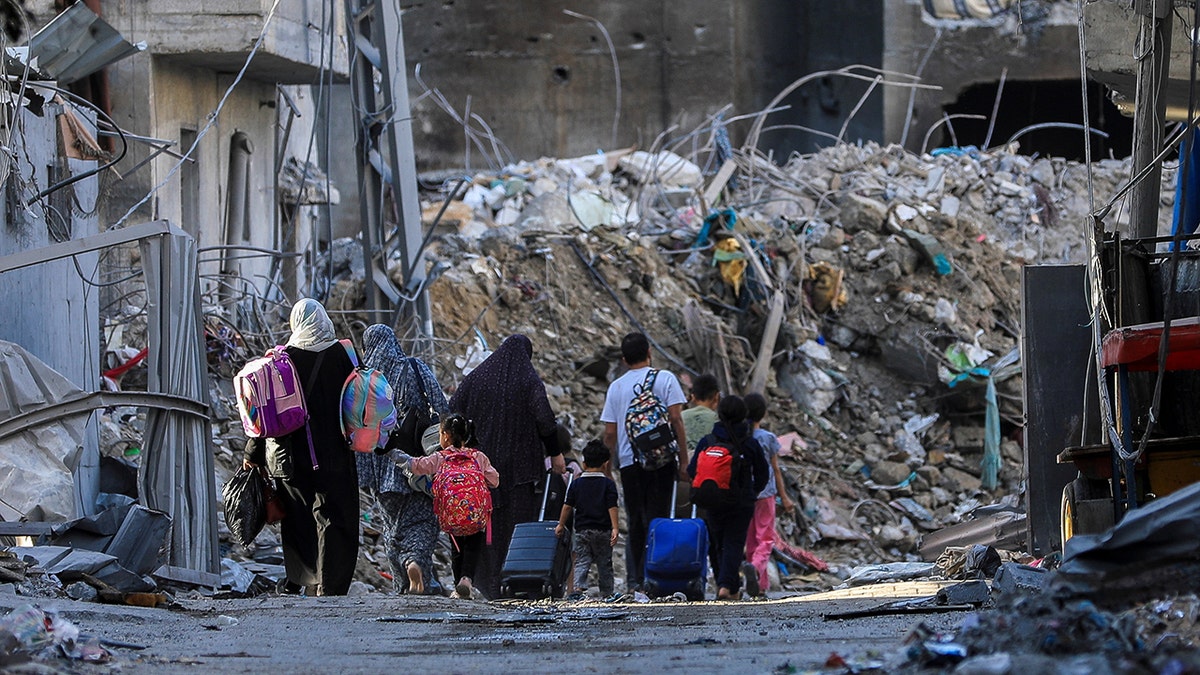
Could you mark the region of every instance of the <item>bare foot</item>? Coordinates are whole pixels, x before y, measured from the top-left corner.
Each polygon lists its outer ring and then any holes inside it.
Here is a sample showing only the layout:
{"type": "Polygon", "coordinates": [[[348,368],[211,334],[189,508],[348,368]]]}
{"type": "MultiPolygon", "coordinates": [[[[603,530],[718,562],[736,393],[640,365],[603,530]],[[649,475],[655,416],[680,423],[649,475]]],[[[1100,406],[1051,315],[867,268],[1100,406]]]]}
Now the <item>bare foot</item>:
{"type": "Polygon", "coordinates": [[[735,599],[734,598],[730,589],[721,586],[718,590],[717,599],[726,601],[735,599]]]}
{"type": "Polygon", "coordinates": [[[459,597],[463,599],[472,599],[472,583],[470,578],[466,577],[462,577],[456,585],[455,590],[459,597]]]}
{"type": "Polygon", "coordinates": [[[414,562],[410,562],[406,569],[409,582],[408,590],[409,594],[423,594],[425,590],[423,582],[423,574],[419,565],[414,562]]]}

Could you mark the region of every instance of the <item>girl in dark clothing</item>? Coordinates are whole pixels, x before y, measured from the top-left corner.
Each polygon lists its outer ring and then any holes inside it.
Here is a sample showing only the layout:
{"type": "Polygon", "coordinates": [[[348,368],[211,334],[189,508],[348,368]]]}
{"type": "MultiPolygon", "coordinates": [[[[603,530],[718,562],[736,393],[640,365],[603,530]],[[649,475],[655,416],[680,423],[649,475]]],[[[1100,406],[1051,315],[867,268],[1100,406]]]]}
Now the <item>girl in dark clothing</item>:
{"type": "Polygon", "coordinates": [[[688,474],[695,478],[697,459],[707,447],[718,444],[728,444],[740,451],[747,480],[742,481],[739,493],[727,504],[708,508],[704,516],[710,542],[710,559],[717,584],[719,600],[738,599],[741,587],[740,569],[744,559],[745,538],[753,515],[756,498],[766,485],[768,477],[768,465],[763,451],[753,437],[750,425],[746,423],[747,408],[742,398],[737,396],[726,396],[718,404],[718,421],[714,424],[712,432],[699,441],[688,465],[688,474]]]}
{"type": "Polygon", "coordinates": [[[562,474],[565,468],[557,441],[557,424],[542,382],[532,364],[532,343],[525,335],[513,335],[506,339],[494,353],[463,379],[449,403],[452,412],[460,413],[475,423],[480,450],[486,454],[499,473],[500,487],[493,491],[492,544],[486,548],[474,585],[488,598],[498,597],[499,572],[507,553],[515,524],[540,519],[535,488],[545,476],[544,459],[551,456],[553,472],[562,474]]]}
{"type": "Polygon", "coordinates": [[[344,595],[348,591],[357,562],[359,507],[355,460],[340,429],[341,388],[354,367],[344,347],[335,338],[333,325],[323,307],[313,299],[300,300],[293,308],[290,317],[292,335],[285,347],[303,387],[309,419],[308,426],[286,436],[271,439],[255,438],[248,441],[244,456],[245,467],[266,466],[271,477],[279,479],[279,493],[287,514],[281,523],[281,536],[287,580],[285,591],[296,593],[311,586],[316,595],[344,595]],[[309,432],[313,441],[310,455],[309,432]]]}

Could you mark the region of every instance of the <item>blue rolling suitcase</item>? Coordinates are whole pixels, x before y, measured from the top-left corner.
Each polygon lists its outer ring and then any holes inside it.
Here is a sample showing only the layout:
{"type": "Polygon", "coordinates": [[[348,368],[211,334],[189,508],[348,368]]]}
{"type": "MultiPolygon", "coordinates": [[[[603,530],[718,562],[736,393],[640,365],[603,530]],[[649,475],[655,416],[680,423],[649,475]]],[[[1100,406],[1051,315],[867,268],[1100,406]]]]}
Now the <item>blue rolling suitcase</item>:
{"type": "Polygon", "coordinates": [[[561,598],[571,566],[571,534],[569,529],[562,538],[556,536],[554,531],[558,521],[557,512],[552,519],[546,519],[546,507],[552,492],[551,488],[553,475],[547,477],[546,489],[543,500],[541,521],[522,523],[515,526],[509,548],[500,572],[500,596],[506,598],[523,597],[528,599],[561,598]]]}
{"type": "MultiPolygon", "coordinates": [[[[650,598],[666,596],[681,592],[690,600],[704,600],[707,581],[709,544],[707,529],[703,520],[695,517],[694,505],[691,518],[658,518],[651,521],[647,537],[643,590],[650,598]]],[[[674,513],[678,487],[673,492],[670,513],[674,513]]]]}

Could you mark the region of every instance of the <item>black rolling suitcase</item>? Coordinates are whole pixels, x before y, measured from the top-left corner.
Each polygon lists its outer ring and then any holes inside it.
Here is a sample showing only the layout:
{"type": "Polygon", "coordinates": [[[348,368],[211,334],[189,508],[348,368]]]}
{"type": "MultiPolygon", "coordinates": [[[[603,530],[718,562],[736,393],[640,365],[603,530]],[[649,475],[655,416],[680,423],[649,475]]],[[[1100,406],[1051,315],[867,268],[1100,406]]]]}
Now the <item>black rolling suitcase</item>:
{"type": "Polygon", "coordinates": [[[506,598],[522,597],[531,599],[562,598],[571,564],[571,533],[569,529],[560,539],[554,532],[558,519],[558,513],[551,519],[546,519],[547,499],[551,493],[551,481],[555,474],[549,474],[543,500],[541,521],[516,524],[500,576],[500,596],[506,598]]]}

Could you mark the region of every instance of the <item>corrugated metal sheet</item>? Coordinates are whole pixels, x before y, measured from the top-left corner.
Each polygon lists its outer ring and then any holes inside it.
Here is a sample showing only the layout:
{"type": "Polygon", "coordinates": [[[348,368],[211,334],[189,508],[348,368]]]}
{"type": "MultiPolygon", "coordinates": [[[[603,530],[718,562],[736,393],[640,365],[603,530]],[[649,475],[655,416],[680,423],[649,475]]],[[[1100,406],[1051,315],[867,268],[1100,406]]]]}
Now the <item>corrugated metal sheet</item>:
{"type": "MultiPolygon", "coordinates": [[[[170,565],[209,572],[218,572],[216,512],[217,504],[210,420],[177,411],[152,410],[148,413],[143,444],[143,462],[139,476],[140,493],[146,506],[167,512],[173,519],[170,565]]],[[[197,253],[194,239],[173,227],[171,233],[142,240],[141,247],[150,312],[148,331],[148,388],[151,392],[169,394],[209,403],[197,269],[197,253]]]]}

